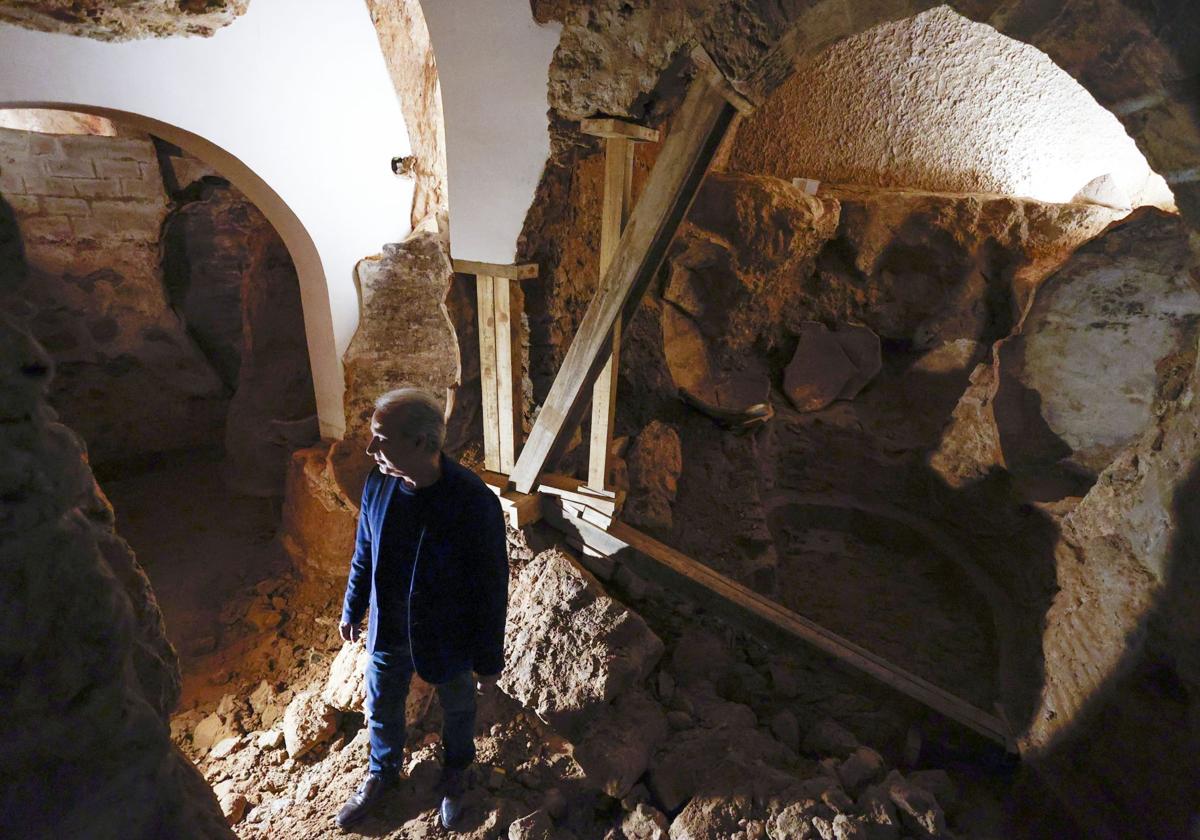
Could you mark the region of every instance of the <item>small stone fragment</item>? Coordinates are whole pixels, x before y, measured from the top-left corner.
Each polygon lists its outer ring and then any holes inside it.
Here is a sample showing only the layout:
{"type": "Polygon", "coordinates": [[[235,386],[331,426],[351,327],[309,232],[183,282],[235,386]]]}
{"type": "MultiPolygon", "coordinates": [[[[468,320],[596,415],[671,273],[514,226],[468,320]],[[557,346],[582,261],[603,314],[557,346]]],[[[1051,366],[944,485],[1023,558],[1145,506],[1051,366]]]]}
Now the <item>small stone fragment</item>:
{"type": "Polygon", "coordinates": [[[882,775],[884,768],[884,762],[881,756],[872,748],[860,746],[838,766],[838,772],[841,782],[846,791],[852,795],[856,795],[860,791],[864,784],[874,781],[882,775]]]}
{"type": "Polygon", "coordinates": [[[892,771],[883,782],[905,828],[923,838],[940,838],[949,836],[947,830],[943,811],[933,794],[909,782],[897,771],[892,771]]]}
{"type": "Polygon", "coordinates": [[[800,744],[799,725],[794,714],[786,709],[773,716],[770,722],[771,730],[778,740],[793,751],[798,751],[800,744]]]}
{"type": "Polygon", "coordinates": [[[272,729],[261,732],[256,739],[256,745],[263,750],[272,750],[279,749],[284,746],[285,739],[283,731],[279,729],[272,729]]]}
{"type": "Polygon", "coordinates": [[[871,840],[871,835],[868,826],[859,818],[849,816],[845,814],[840,814],[834,818],[832,826],[835,840],[871,840]]]}
{"type": "Polygon", "coordinates": [[[909,782],[933,794],[941,806],[948,811],[953,811],[958,801],[958,787],[945,771],[940,769],[913,771],[906,776],[909,782]]]}
{"type": "Polygon", "coordinates": [[[821,794],[821,801],[837,814],[844,814],[852,812],[855,807],[854,801],[840,788],[832,785],[821,794]]]}
{"type": "Polygon", "coordinates": [[[805,752],[826,756],[846,756],[853,752],[859,745],[856,737],[834,720],[827,718],[815,725],[806,735],[802,746],[805,752]]]}
{"type": "Polygon", "coordinates": [[[237,823],[243,818],[248,803],[246,797],[240,793],[234,791],[234,781],[230,779],[218,783],[213,786],[213,791],[229,826],[237,823]]]}
{"type": "Polygon", "coordinates": [[[544,810],[539,809],[511,823],[508,830],[508,840],[550,840],[553,830],[553,825],[550,818],[544,810]]]}
{"type": "Polygon", "coordinates": [[[210,756],[217,759],[226,757],[236,750],[239,745],[241,740],[239,736],[229,736],[216,743],[211,752],[210,756]]]}
{"type": "Polygon", "coordinates": [[[900,824],[895,808],[884,785],[874,785],[869,787],[859,796],[856,804],[859,812],[872,828],[872,833],[877,840],[894,840],[899,836],[900,824]]]}
{"type": "Polygon", "coordinates": [[[668,836],[669,824],[665,815],[647,803],[639,803],[636,807],[624,815],[621,822],[621,830],[627,840],[665,840],[668,836]]]}

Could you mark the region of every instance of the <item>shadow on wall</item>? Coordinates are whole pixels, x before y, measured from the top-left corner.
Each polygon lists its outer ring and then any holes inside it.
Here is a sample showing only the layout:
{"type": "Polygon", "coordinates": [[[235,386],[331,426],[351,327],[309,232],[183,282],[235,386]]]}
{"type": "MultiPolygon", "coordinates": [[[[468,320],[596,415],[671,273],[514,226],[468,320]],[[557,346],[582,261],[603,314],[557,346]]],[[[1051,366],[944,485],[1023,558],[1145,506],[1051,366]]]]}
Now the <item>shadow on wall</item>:
{"type": "Polygon", "coordinates": [[[1178,486],[1171,507],[1176,528],[1163,587],[1137,630],[1129,636],[1129,648],[1113,674],[1092,697],[1067,728],[1032,761],[1048,780],[1069,779],[1072,787],[1060,793],[1073,810],[1090,812],[1086,825],[1108,827],[1104,840],[1137,836],[1165,840],[1200,836],[1200,679],[1200,514],[1200,468],[1198,464],[1178,486]],[[1129,811],[1131,796],[1146,805],[1135,813],[1129,811]],[[1152,802],[1145,794],[1153,790],[1152,802]]]}
{"type": "Polygon", "coordinates": [[[13,293],[24,284],[27,276],[27,264],[25,258],[23,243],[13,207],[0,195],[0,299],[13,293]]]}

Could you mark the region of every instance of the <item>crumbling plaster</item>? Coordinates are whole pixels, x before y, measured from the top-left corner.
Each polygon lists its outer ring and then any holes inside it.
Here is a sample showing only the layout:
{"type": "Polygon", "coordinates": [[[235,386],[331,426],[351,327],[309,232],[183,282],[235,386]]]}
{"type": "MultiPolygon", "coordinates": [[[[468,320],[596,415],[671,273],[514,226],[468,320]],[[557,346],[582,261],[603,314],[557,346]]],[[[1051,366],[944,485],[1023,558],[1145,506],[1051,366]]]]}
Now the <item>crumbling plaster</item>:
{"type": "Polygon", "coordinates": [[[410,152],[398,101],[365,3],[341,0],[335,12],[315,0],[256,0],[244,16],[207,39],[179,37],[112,43],[0,25],[0,103],[12,105],[61,105],[77,110],[116,115],[181,146],[216,167],[259,206],[282,235],[298,268],[322,434],[337,437],[344,428],[340,358],[357,328],[359,309],[353,274],[357,261],[408,234],[413,184],[390,173],[390,158],[410,152]]]}
{"type": "Polygon", "coordinates": [[[1117,119],[1044,53],[942,6],[900,21],[884,24],[845,40],[803,62],[740,130],[730,164],[734,169],[786,178],[805,177],[834,182],[964,193],[993,193],[1067,203],[1091,180],[1110,175],[1125,204],[1173,205],[1167,185],[1155,174],[1117,119]]]}

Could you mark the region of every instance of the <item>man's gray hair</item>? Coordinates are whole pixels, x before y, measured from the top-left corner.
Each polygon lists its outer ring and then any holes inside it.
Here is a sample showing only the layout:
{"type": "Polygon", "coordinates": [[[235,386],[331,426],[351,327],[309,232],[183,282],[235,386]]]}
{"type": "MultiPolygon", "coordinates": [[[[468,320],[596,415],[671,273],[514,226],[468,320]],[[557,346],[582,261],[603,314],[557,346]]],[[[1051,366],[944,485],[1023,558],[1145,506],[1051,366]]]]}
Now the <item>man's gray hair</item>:
{"type": "Polygon", "coordinates": [[[438,450],[443,445],[445,437],[445,422],[443,409],[436,399],[426,391],[416,388],[401,388],[386,392],[375,400],[374,407],[376,413],[381,421],[386,417],[395,425],[391,427],[410,440],[421,437],[436,441],[438,450]]]}

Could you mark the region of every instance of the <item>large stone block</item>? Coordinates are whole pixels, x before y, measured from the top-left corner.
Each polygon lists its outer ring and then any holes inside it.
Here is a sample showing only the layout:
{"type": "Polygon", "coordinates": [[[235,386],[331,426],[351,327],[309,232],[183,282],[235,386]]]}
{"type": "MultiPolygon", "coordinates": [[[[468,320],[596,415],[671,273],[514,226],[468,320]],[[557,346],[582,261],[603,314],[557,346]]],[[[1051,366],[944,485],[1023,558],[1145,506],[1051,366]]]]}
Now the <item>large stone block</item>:
{"type": "Polygon", "coordinates": [[[357,500],[373,462],[364,452],[374,400],[386,391],[401,387],[419,387],[448,402],[460,375],[459,349],[445,303],[453,275],[445,241],[436,233],[418,229],[402,243],[385,245],[382,255],[362,260],[356,268],[361,307],[359,326],[344,357],[347,430],[345,439],[335,444],[331,458],[339,482],[349,497],[357,500]]]}
{"type": "Polygon", "coordinates": [[[628,689],[646,679],[662,654],[665,646],[640,617],[607,596],[599,582],[561,551],[553,549],[540,553],[522,569],[511,583],[505,644],[506,666],[499,683],[502,690],[534,711],[568,738],[578,738],[585,723],[628,689]]]}
{"type": "Polygon", "coordinates": [[[1156,404],[1180,388],[1194,363],[1197,328],[1200,323],[1200,295],[1192,279],[1198,264],[1189,249],[1186,229],[1178,218],[1148,207],[1135,213],[1077,251],[1038,291],[1017,332],[997,347],[997,389],[992,405],[1005,463],[1010,470],[1046,469],[1059,465],[1095,476],[1152,422],[1156,404]]]}

